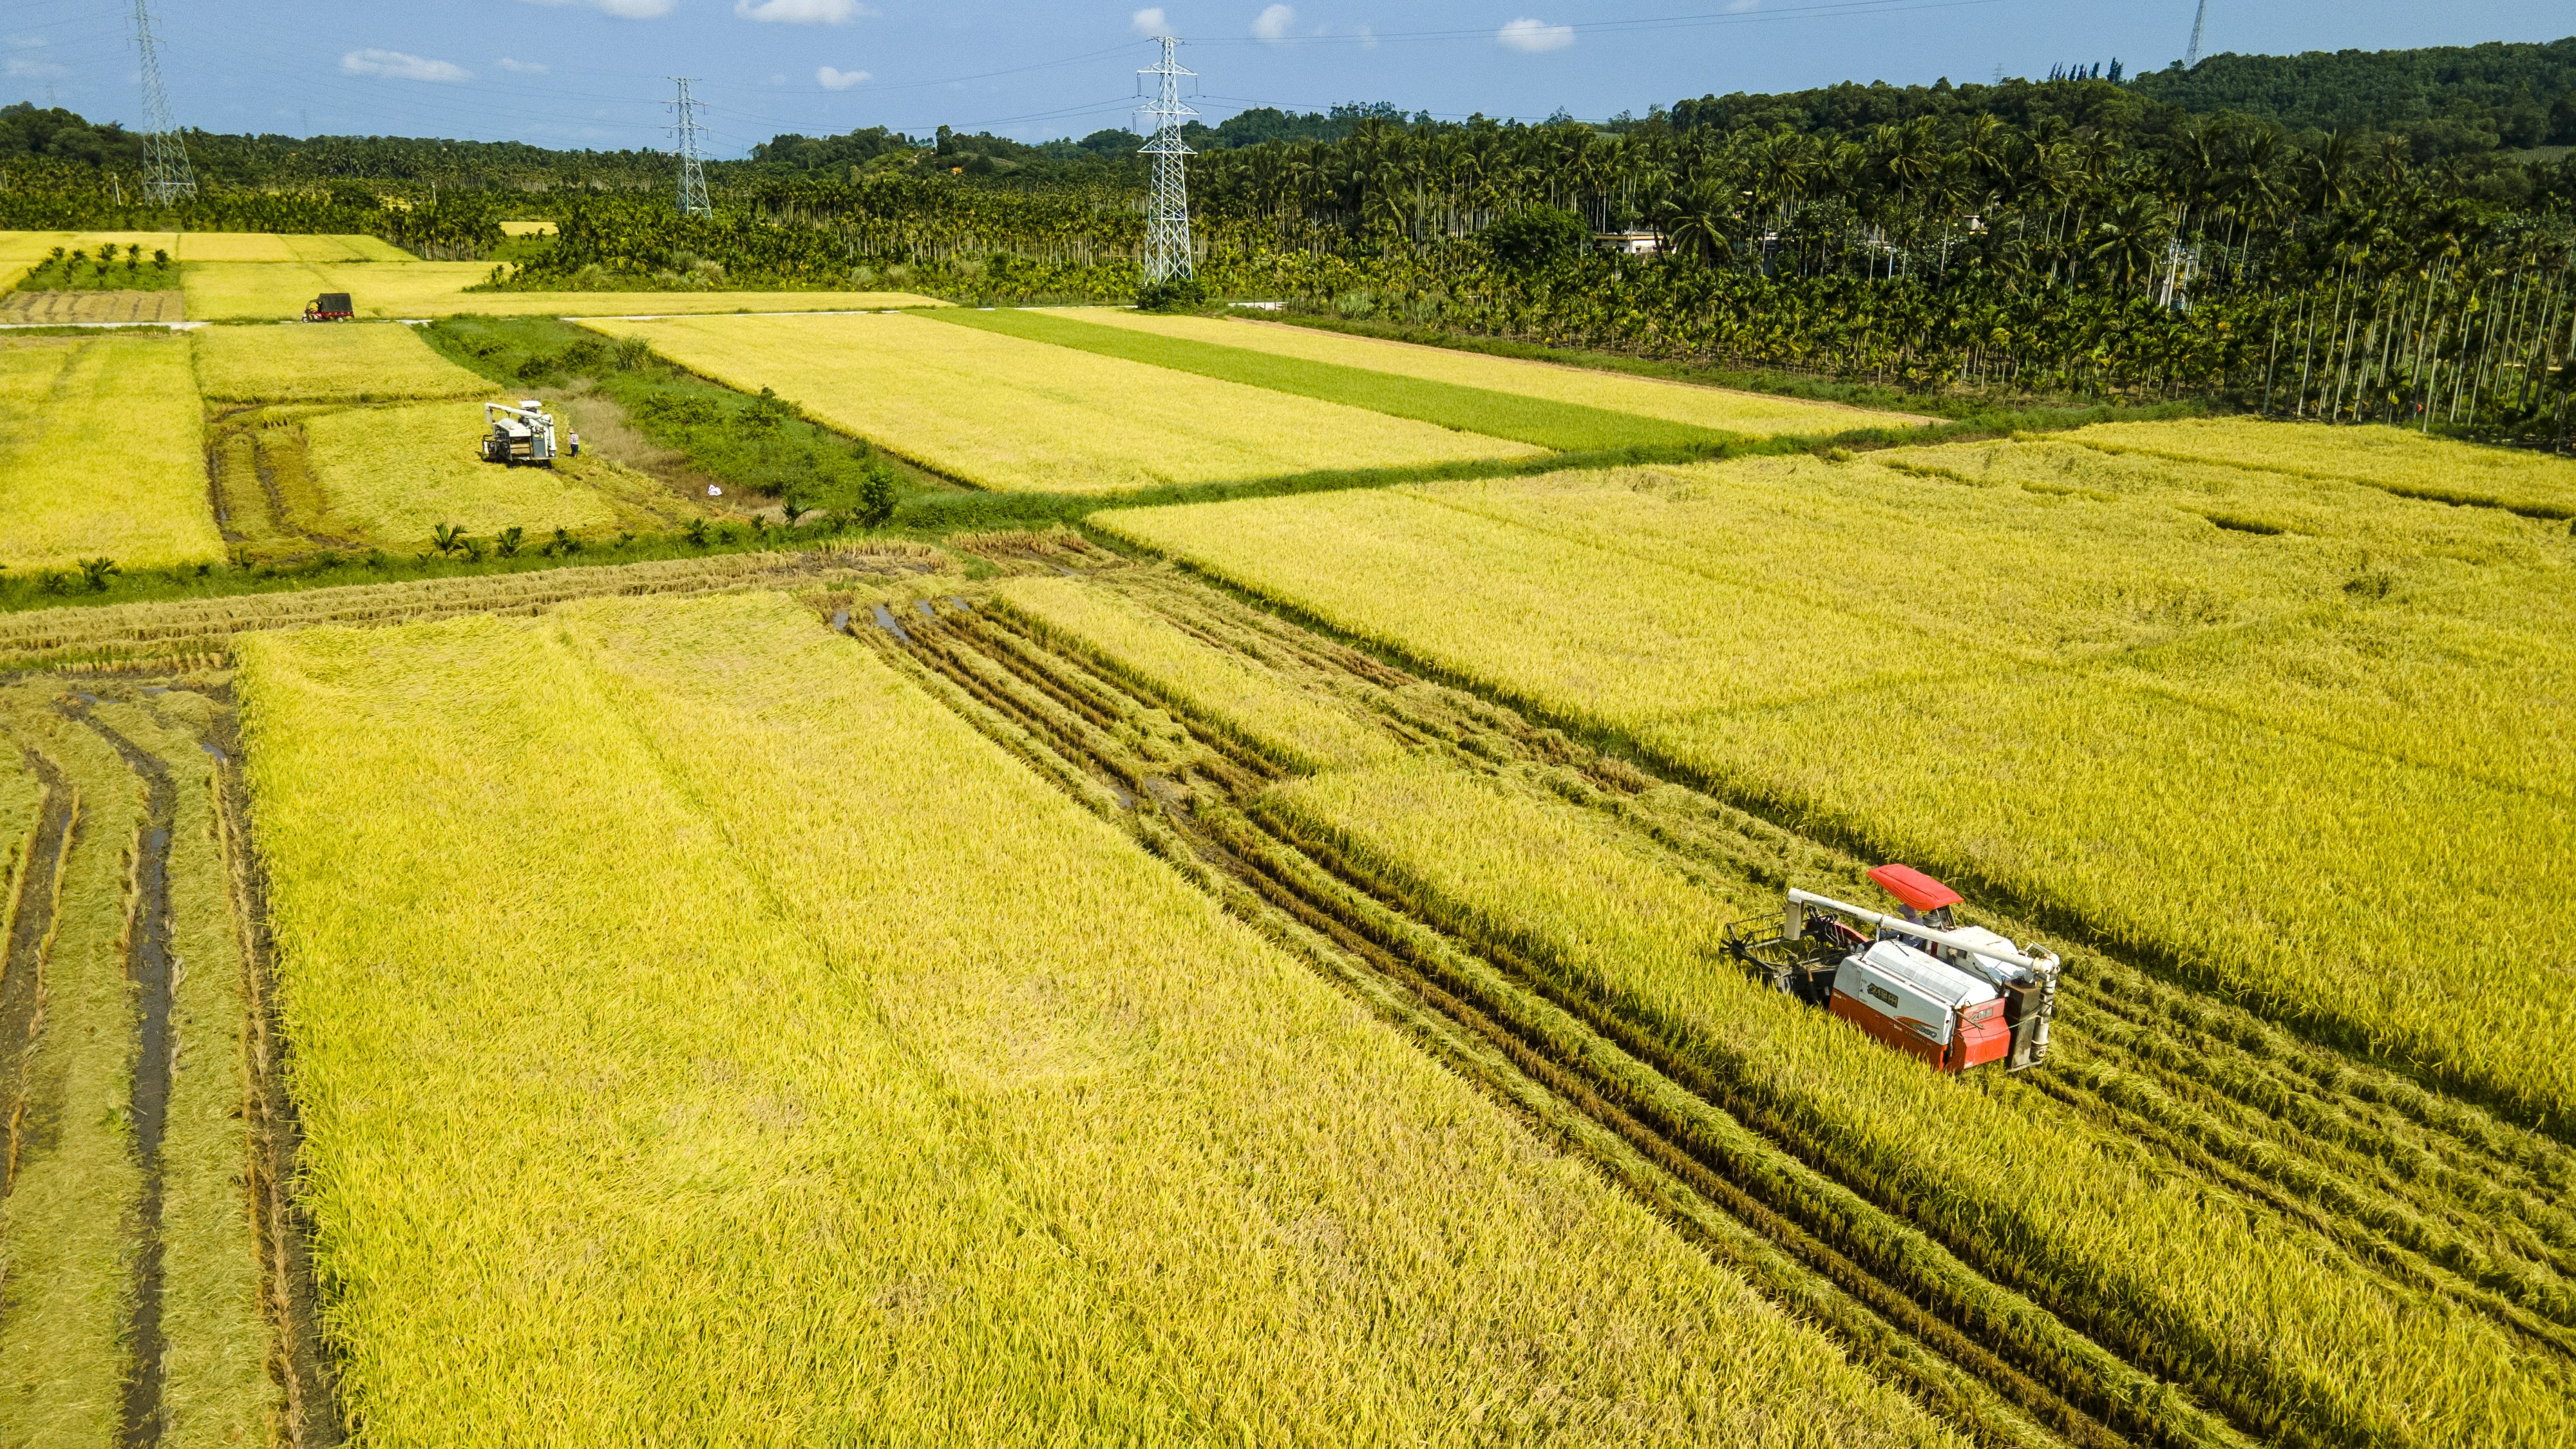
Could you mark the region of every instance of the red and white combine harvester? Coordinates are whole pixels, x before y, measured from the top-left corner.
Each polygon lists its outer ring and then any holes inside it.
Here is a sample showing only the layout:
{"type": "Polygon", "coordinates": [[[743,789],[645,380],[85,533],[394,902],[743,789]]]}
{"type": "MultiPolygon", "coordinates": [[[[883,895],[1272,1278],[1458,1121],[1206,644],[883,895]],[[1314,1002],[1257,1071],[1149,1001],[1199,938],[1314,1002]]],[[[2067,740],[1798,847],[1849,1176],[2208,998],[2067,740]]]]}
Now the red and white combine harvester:
{"type": "Polygon", "coordinates": [[[2061,964],[2057,956],[2035,944],[2025,949],[1989,929],[1957,925],[1951,911],[1963,898],[1942,883],[1906,865],[1889,863],[1869,872],[1870,878],[1900,902],[1901,915],[1883,914],[1799,889],[1789,889],[1780,924],[1738,922],[1725,932],[1730,950],[1780,991],[1827,1009],[1881,1041],[1953,1073],[1996,1061],[2016,1072],[2044,1061],[2061,964]]]}

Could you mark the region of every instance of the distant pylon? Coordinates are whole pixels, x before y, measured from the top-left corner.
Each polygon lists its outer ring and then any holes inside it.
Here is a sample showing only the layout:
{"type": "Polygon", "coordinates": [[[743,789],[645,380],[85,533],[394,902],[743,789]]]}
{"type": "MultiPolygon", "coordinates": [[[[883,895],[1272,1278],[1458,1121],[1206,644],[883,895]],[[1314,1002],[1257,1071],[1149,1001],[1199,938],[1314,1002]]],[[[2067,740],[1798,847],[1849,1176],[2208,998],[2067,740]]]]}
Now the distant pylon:
{"type": "Polygon", "coordinates": [[[2200,56],[2206,13],[2207,0],[2199,0],[2190,39],[2183,62],[2186,71],[2195,66],[2200,56]]]}
{"type": "Polygon", "coordinates": [[[1140,153],[1153,157],[1144,274],[1148,283],[1195,276],[1185,175],[1185,158],[1193,153],[1181,137],[1182,122],[1197,113],[1180,101],[1178,78],[1194,74],[1176,65],[1174,37],[1155,37],[1162,50],[1160,65],[1137,73],[1159,77],[1156,101],[1142,112],[1153,119],[1152,133],[1140,153]]]}
{"type": "Polygon", "coordinates": [[[676,100],[670,104],[677,117],[673,127],[680,164],[678,207],[681,216],[710,216],[713,210],[704,178],[698,145],[695,111],[700,104],[690,98],[689,87],[693,78],[672,77],[677,88],[676,100]]]}
{"type": "Polygon", "coordinates": [[[156,204],[165,204],[182,197],[193,198],[198,194],[192,167],[166,95],[157,63],[156,44],[146,0],[135,0],[133,12],[134,36],[138,49],[144,114],[145,192],[156,204]]]}

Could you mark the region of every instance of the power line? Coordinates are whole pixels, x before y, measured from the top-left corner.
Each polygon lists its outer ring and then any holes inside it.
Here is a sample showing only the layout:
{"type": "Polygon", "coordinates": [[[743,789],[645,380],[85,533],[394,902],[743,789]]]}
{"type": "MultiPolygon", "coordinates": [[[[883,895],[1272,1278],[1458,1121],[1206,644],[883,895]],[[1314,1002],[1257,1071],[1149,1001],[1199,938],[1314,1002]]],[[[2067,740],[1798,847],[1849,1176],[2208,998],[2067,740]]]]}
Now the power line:
{"type": "Polygon", "coordinates": [[[699,103],[692,100],[689,91],[692,78],[671,77],[677,89],[675,101],[670,103],[676,114],[675,132],[680,164],[678,208],[682,217],[709,216],[713,211],[703,173],[697,138],[696,111],[699,103]]]}
{"type": "Polygon", "coordinates": [[[1142,111],[1155,121],[1151,136],[1140,152],[1154,158],[1148,216],[1148,233],[1143,275],[1149,284],[1194,277],[1194,270],[1185,177],[1185,158],[1192,153],[1180,134],[1184,120],[1197,114],[1180,100],[1179,78],[1195,74],[1176,65],[1176,38],[1154,37],[1161,50],[1160,65],[1137,73],[1158,77],[1156,102],[1142,111]]]}
{"type": "Polygon", "coordinates": [[[133,15],[134,37],[138,52],[144,114],[145,192],[155,203],[165,205],[183,196],[192,199],[197,195],[197,182],[162,83],[146,0],[135,0],[133,15]]]}

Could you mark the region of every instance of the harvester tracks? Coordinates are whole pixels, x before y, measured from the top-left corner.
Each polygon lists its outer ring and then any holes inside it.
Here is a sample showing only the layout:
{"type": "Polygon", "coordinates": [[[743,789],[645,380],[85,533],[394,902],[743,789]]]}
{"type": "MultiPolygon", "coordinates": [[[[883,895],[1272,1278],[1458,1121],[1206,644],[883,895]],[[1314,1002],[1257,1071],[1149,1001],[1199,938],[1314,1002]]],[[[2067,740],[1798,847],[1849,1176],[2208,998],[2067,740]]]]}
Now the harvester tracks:
{"type": "Polygon", "coordinates": [[[2249,1437],[2166,1382],[2071,1329],[2037,1304],[1980,1276],[1920,1231],[1891,1217],[1707,1095],[1679,1085],[1642,1055],[1537,988],[1527,965],[1443,931],[1339,861],[1236,808],[1281,770],[999,618],[953,604],[942,615],[902,612],[903,635],[856,619],[849,630],[902,661],[995,739],[1139,836],[1238,912],[1345,983],[1508,1106],[1587,1155],[1784,1308],[1822,1324],[1854,1359],[1986,1444],[2241,1444],[2249,1437]]]}

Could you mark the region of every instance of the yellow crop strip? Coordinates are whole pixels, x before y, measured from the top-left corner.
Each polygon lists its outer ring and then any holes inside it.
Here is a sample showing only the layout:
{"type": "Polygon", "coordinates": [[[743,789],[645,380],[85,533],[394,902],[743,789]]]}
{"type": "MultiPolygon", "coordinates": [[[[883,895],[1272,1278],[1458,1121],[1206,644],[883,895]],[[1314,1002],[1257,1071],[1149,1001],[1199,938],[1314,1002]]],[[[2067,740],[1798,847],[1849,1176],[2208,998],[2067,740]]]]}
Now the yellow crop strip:
{"type": "Polygon", "coordinates": [[[589,324],[610,335],[639,335],[679,364],[749,392],[769,386],[819,419],[963,481],[998,490],[1105,493],[1172,484],[1247,480],[1322,470],[1385,468],[1536,455],[1533,447],[1338,405],[913,317],[868,315],[828,317],[717,318],[589,324]]]}
{"type": "Polygon", "coordinates": [[[1862,428],[1915,426],[1930,420],[1912,415],[1875,411],[1345,334],[1246,319],[1151,314],[1120,308],[1041,309],[1082,321],[1326,363],[1579,405],[1753,436],[1840,433],[1862,428]]]}
{"type": "Polygon", "coordinates": [[[108,557],[127,568],[221,561],[226,553],[208,502],[201,443],[202,411],[183,338],[115,335],[77,342],[66,355],[54,347],[0,342],[0,409],[29,421],[0,441],[0,567],[58,571],[87,558],[108,557]],[[56,368],[41,399],[29,395],[29,377],[56,368]]]}
{"type": "Polygon", "coordinates": [[[2068,435],[2076,442],[2109,450],[2128,450],[2180,460],[2253,466],[2293,474],[2355,482],[2421,498],[2533,511],[2547,517],[2576,518],[2576,461],[2519,449],[2467,447],[2412,430],[2375,424],[2335,426],[2244,418],[2223,418],[2150,423],[2101,424],[2068,435]]]}
{"type": "Polygon", "coordinates": [[[602,315],[822,311],[946,305],[929,297],[896,292],[468,292],[490,279],[490,263],[401,260],[340,261],[323,258],[256,262],[192,262],[182,269],[188,316],[194,320],[284,321],[298,318],[311,300],[325,291],[348,293],[359,318],[376,320],[471,315],[602,315]]]}
{"type": "Polygon", "coordinates": [[[1384,760],[1396,753],[1393,739],[1348,711],[1282,681],[1237,652],[1200,640],[1104,586],[1074,578],[1019,578],[997,584],[995,595],[1041,628],[1099,656],[1115,668],[1217,722],[1253,748],[1295,768],[1312,770],[1384,760]]]}
{"type": "Polygon", "coordinates": [[[491,383],[438,355],[409,327],[387,322],[322,326],[227,327],[202,329],[193,335],[197,377],[206,398],[223,401],[356,401],[489,396],[495,391],[491,383]]]}
{"type": "Polygon", "coordinates": [[[617,515],[599,493],[570,479],[566,468],[512,467],[482,461],[475,449],[487,428],[479,403],[440,402],[345,409],[305,421],[311,467],[336,520],[389,547],[428,548],[435,526],[447,523],[487,539],[495,530],[518,525],[539,536],[556,527],[580,530],[613,525],[617,515]]]}
{"type": "Polygon", "coordinates": [[[1627,736],[1692,777],[2090,923],[2109,939],[2165,957],[2229,995],[2373,1044],[2544,1114],[2576,1108],[2576,1005],[2555,989],[2554,882],[2576,872],[2576,804],[2562,744],[2576,733],[2576,654],[2545,623],[2575,594],[2558,525],[2490,510],[2458,510],[2341,484],[2232,469],[2232,492],[2200,476],[2134,495],[2134,458],[2070,485],[2052,457],[2000,465],[1988,486],[1963,485],[1957,455],[1897,455],[1928,472],[1760,460],[1638,475],[1454,484],[1100,515],[1101,525],[1546,712],[1627,736]],[[2319,487],[2347,492],[2354,535],[2242,532],[2209,521],[2217,506],[2322,529],[2338,521],[2319,487]],[[2389,654],[2428,661],[2420,680],[2390,679],[2389,654]]]}
{"type": "Polygon", "coordinates": [[[333,1331],[350,1408],[383,1443],[881,1438],[889,1442],[1166,1442],[1226,1433],[1252,1443],[1444,1443],[1539,1437],[1646,1444],[1942,1444],[1941,1430],[1506,1116],[865,653],[775,595],[597,602],[548,618],[262,637],[244,646],[252,761],[333,1331]],[[488,909],[491,880],[514,882],[509,912],[488,909]]]}

